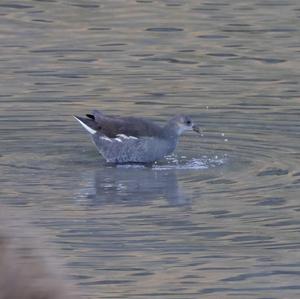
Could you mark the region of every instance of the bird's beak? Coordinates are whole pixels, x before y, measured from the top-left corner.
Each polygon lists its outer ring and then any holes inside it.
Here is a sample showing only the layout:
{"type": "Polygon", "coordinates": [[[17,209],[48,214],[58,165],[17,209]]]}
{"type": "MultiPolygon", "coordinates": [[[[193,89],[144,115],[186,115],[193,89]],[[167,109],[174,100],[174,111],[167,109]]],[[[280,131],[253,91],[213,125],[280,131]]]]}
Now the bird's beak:
{"type": "Polygon", "coordinates": [[[199,125],[193,125],[192,128],[192,130],[198,133],[201,133],[201,130],[199,125]]]}

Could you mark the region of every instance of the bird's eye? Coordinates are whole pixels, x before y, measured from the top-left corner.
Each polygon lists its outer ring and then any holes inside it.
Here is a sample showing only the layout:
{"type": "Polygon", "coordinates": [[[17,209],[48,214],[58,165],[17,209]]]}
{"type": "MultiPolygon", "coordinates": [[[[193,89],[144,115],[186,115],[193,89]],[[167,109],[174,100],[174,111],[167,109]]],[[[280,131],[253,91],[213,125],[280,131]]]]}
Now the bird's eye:
{"type": "Polygon", "coordinates": [[[186,122],[187,125],[191,125],[191,121],[189,120],[187,121],[186,122]]]}

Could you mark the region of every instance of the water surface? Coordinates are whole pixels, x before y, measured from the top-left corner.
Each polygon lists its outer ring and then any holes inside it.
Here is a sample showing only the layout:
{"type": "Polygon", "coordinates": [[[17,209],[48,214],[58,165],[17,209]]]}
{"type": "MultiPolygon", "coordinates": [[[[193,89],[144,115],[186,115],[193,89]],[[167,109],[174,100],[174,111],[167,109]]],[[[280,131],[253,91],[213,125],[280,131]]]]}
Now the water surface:
{"type": "Polygon", "coordinates": [[[52,0],[44,1],[4,1],[0,5],[0,68],[1,92],[0,129],[1,203],[9,205],[17,215],[21,210],[28,215],[28,222],[40,227],[58,247],[69,271],[85,296],[91,298],[178,298],[182,299],[215,298],[293,298],[300,296],[300,214],[299,193],[300,183],[299,50],[300,6],[297,1],[180,1],[75,1],[52,0]],[[114,114],[145,116],[162,123],[176,113],[187,113],[205,129],[203,137],[189,132],[183,136],[175,154],[151,168],[113,167],[105,164],[82,129],[71,116],[87,113],[95,107],[114,114]]]}

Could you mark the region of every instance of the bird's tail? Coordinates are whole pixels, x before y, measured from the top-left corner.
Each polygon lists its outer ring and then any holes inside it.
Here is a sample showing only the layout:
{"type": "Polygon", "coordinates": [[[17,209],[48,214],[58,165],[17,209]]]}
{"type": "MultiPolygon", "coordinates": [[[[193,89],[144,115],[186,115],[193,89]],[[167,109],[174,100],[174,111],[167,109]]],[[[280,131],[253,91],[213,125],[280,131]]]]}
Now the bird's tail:
{"type": "Polygon", "coordinates": [[[82,125],[84,129],[86,129],[89,133],[93,135],[97,133],[97,126],[96,121],[89,117],[90,118],[88,118],[76,116],[74,115],[73,117],[82,125]]]}

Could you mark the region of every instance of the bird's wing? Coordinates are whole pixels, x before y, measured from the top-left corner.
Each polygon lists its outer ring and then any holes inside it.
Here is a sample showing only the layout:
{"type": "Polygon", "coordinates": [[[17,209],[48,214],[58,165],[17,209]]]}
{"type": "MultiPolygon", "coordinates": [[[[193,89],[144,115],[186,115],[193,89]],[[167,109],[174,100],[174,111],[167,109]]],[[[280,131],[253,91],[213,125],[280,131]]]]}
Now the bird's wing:
{"type": "Polygon", "coordinates": [[[162,131],[161,127],[150,121],[142,118],[109,116],[106,116],[99,111],[95,110],[91,114],[87,114],[88,119],[83,119],[83,121],[86,120],[86,125],[91,126],[95,130],[100,133],[110,138],[114,138],[120,135],[130,136],[138,138],[141,137],[153,137],[160,136],[162,131]]]}

